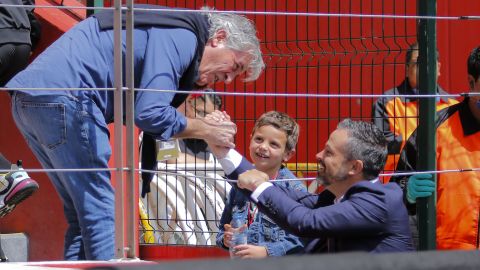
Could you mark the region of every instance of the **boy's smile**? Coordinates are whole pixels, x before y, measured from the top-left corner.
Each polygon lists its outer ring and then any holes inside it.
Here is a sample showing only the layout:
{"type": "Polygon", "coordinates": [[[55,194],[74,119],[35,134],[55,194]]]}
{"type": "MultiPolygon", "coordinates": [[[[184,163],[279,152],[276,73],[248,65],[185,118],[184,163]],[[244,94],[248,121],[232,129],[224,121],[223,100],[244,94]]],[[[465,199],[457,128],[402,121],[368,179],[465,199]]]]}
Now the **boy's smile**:
{"type": "Polygon", "coordinates": [[[281,164],[289,159],[293,153],[293,151],[287,152],[286,150],[287,136],[285,132],[270,125],[266,125],[257,128],[252,135],[249,150],[252,161],[257,169],[266,173],[271,177],[274,177],[281,166],[281,164]]]}

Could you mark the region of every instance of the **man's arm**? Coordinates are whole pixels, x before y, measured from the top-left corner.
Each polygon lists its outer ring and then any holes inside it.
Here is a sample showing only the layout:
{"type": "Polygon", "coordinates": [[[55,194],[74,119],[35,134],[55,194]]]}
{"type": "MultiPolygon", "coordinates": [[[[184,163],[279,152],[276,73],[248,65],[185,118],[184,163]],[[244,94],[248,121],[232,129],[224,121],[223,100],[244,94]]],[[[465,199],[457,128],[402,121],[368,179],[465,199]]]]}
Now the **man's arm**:
{"type": "MultiPolygon", "coordinates": [[[[263,191],[274,185],[269,181],[268,175],[262,172],[255,169],[251,169],[239,175],[238,180],[238,185],[243,193],[250,198],[255,202],[257,202],[259,197],[263,191]]],[[[334,198],[333,194],[328,191],[324,191],[319,195],[309,193],[305,190],[295,190],[280,186],[275,187],[279,189],[290,199],[296,201],[307,207],[312,208],[320,207],[332,204],[334,198]]]]}
{"type": "Polygon", "coordinates": [[[236,125],[232,122],[228,121],[228,122],[217,123],[211,122],[201,119],[186,118],[187,120],[187,124],[185,128],[182,132],[175,134],[174,137],[179,138],[196,138],[215,143],[217,145],[229,148],[234,148],[235,144],[233,143],[234,137],[236,133],[236,125]]]}
{"type": "Polygon", "coordinates": [[[386,98],[381,97],[373,104],[372,113],[372,120],[375,125],[381,130],[382,130],[384,135],[387,140],[388,144],[388,154],[398,154],[400,151],[403,139],[401,135],[397,135],[392,132],[389,121],[389,116],[387,111],[386,104],[388,102],[386,98]]]}
{"type": "Polygon", "coordinates": [[[378,198],[372,193],[365,192],[354,194],[347,200],[333,205],[313,209],[309,208],[285,195],[286,194],[276,187],[269,187],[259,196],[257,204],[260,211],[269,216],[276,224],[298,236],[303,237],[317,238],[321,236],[337,236],[360,235],[377,234],[383,230],[386,224],[387,216],[386,208],[383,201],[378,198]]]}
{"type": "Polygon", "coordinates": [[[229,121],[217,123],[208,120],[187,118],[177,111],[171,104],[176,94],[175,90],[179,88],[179,82],[183,75],[190,65],[196,51],[197,39],[193,33],[184,29],[164,29],[152,28],[146,47],[141,76],[138,88],[168,90],[173,90],[169,92],[140,91],[136,94],[135,103],[135,124],[142,130],[160,140],[167,140],[172,137],[181,138],[194,138],[212,141],[219,145],[230,148],[234,147],[233,137],[236,132],[236,125],[229,121]],[[160,63],[157,59],[169,59],[160,63]]]}
{"type": "Polygon", "coordinates": [[[350,193],[349,197],[342,202],[333,205],[312,209],[289,197],[283,190],[279,188],[268,183],[268,176],[264,173],[254,170],[250,170],[239,176],[238,187],[253,191],[252,199],[257,202],[258,208],[276,223],[276,224],[298,236],[316,238],[320,236],[337,236],[353,234],[367,234],[372,233],[376,234],[384,228],[388,216],[384,198],[385,194],[378,192],[369,192],[368,187],[352,187],[350,193]],[[268,184],[270,185],[262,190],[258,195],[259,191],[268,184]],[[353,188],[355,188],[359,191],[355,193],[353,188]]]}

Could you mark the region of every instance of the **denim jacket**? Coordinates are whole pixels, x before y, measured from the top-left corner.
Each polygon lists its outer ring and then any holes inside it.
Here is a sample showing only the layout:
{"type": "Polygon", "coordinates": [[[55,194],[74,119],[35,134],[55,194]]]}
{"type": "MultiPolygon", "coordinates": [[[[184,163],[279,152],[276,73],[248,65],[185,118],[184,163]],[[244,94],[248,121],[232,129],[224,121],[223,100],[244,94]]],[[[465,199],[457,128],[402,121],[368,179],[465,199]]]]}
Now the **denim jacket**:
{"type": "MultiPolygon", "coordinates": [[[[265,246],[269,256],[281,256],[296,253],[303,253],[303,245],[298,237],[286,232],[275,224],[272,220],[262,213],[257,210],[253,221],[249,226],[247,232],[247,243],[259,246],[265,246]]],[[[228,248],[223,244],[224,224],[230,223],[233,214],[243,216],[246,224],[248,224],[248,217],[249,199],[241,192],[233,187],[230,192],[223,212],[220,220],[219,231],[216,238],[216,242],[219,247],[228,248]]],[[[306,190],[305,186],[298,180],[297,181],[275,182],[272,184],[296,190],[306,190]]],[[[292,179],[297,178],[286,168],[280,168],[277,179],[292,179]]]]}

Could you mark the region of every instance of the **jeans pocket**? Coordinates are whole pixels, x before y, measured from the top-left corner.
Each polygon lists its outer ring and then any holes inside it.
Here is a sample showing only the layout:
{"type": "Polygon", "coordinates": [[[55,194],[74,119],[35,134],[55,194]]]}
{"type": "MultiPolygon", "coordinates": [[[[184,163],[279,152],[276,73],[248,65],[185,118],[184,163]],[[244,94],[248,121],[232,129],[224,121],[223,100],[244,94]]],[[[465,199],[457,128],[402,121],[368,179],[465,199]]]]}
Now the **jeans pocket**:
{"type": "Polygon", "coordinates": [[[23,112],[23,116],[39,143],[50,149],[53,149],[66,142],[66,132],[65,105],[61,103],[30,102],[22,102],[21,108],[23,112]]]}

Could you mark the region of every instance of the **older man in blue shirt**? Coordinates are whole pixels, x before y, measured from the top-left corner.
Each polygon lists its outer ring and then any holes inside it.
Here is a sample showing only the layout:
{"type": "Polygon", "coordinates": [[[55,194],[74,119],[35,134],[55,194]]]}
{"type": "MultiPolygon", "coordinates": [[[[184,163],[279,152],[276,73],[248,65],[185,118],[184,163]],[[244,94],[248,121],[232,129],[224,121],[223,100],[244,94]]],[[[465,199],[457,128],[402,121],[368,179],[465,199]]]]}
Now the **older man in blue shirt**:
{"type": "MultiPolygon", "coordinates": [[[[186,94],[175,93],[176,89],[184,90],[201,89],[217,82],[231,83],[236,76],[246,72],[246,80],[256,80],[264,66],[254,25],[246,17],[222,13],[202,13],[159,11],[152,12],[136,11],[134,26],[134,87],[141,89],[173,90],[169,92],[137,91],[135,95],[135,123],[141,130],[157,139],[180,138],[187,137],[212,140],[226,147],[233,147],[234,124],[230,122],[219,124],[199,119],[186,118],[174,109],[186,99],[186,94]]],[[[112,11],[105,11],[83,21],[66,33],[36,58],[34,62],[10,81],[7,85],[12,95],[12,111],[15,122],[44,168],[49,169],[72,168],[107,168],[111,152],[107,124],[113,122],[113,92],[100,89],[112,87],[114,81],[112,11]],[[42,90],[32,91],[18,89],[35,87],[48,88],[72,88],[63,90],[42,90]],[[88,91],[81,88],[93,88],[88,91]]],[[[49,176],[63,202],[68,225],[65,241],[65,260],[108,260],[114,257],[114,192],[110,183],[110,173],[106,171],[91,172],[48,172],[49,176]]],[[[125,34],[121,48],[125,48],[125,34]]]]}

